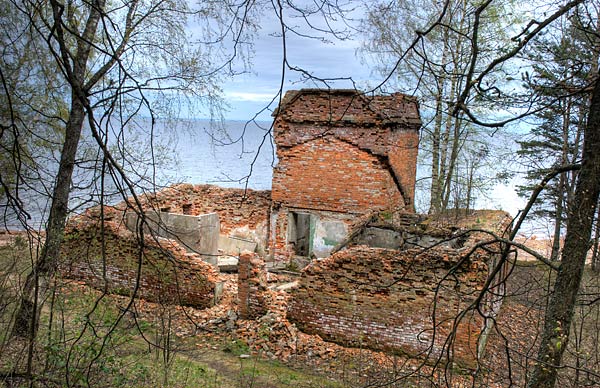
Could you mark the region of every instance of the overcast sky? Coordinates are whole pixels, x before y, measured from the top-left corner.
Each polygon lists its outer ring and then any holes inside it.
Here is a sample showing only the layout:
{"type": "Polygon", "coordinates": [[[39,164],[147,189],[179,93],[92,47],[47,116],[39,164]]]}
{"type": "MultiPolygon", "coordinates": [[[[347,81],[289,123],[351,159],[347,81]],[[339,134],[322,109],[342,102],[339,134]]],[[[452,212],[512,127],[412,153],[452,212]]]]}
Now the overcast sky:
{"type": "MultiPolygon", "coordinates": [[[[254,42],[254,56],[250,73],[238,76],[223,85],[225,96],[232,109],[224,115],[230,120],[248,120],[270,103],[277,93],[281,83],[283,50],[281,37],[275,36],[279,31],[279,22],[275,17],[266,15],[261,20],[261,28],[254,42]]],[[[303,38],[290,34],[286,40],[288,60],[292,66],[300,67],[314,76],[321,78],[352,78],[358,88],[365,90],[379,84],[383,77],[374,70],[373,64],[364,63],[364,58],[360,58],[357,53],[362,37],[357,33],[353,39],[341,41],[332,39],[327,43],[314,39],[303,38]]],[[[492,189],[487,198],[480,198],[477,204],[478,208],[504,209],[514,215],[524,206],[524,200],[516,195],[513,182],[507,185],[498,185],[492,189]]],[[[323,84],[300,82],[300,75],[287,69],[283,90],[298,89],[305,87],[325,87],[323,84]]],[[[344,88],[353,88],[352,81],[331,82],[331,87],[344,88]]],[[[271,121],[270,110],[260,114],[259,120],[271,121]]],[[[270,108],[271,110],[278,105],[276,101],[270,108]]]]}
{"type": "MultiPolygon", "coordinates": [[[[279,91],[282,76],[283,42],[279,35],[280,29],[279,21],[271,11],[261,17],[261,28],[254,42],[254,54],[250,73],[237,76],[223,85],[226,98],[232,109],[226,114],[226,118],[236,120],[244,120],[251,117],[269,103],[279,91]]],[[[350,40],[337,40],[331,36],[326,36],[328,42],[299,36],[289,33],[286,40],[288,62],[292,65],[300,68],[319,78],[352,78],[359,87],[363,88],[368,85],[375,84],[379,77],[369,65],[363,64],[356,54],[361,44],[361,36],[357,34],[350,40]]],[[[297,89],[304,87],[324,87],[324,84],[301,82],[299,73],[286,69],[284,90],[297,89]]],[[[302,33],[323,37],[323,34],[307,28],[297,19],[286,19],[288,23],[302,33]]],[[[351,81],[331,82],[331,87],[344,88],[353,88],[351,81]]],[[[310,21],[319,27],[323,27],[322,20],[313,17],[310,21]]],[[[270,120],[270,113],[264,113],[260,117],[265,120],[270,120]]]]}

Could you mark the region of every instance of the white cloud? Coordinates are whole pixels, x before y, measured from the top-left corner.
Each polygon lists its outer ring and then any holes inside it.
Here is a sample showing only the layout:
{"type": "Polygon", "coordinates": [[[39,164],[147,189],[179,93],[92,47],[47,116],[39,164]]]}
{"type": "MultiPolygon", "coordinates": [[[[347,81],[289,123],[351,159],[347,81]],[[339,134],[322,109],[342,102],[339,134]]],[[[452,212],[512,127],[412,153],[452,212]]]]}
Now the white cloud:
{"type": "Polygon", "coordinates": [[[264,93],[242,92],[226,92],[226,98],[231,101],[237,101],[260,102],[264,102],[268,103],[273,98],[274,94],[272,93],[264,93]]]}

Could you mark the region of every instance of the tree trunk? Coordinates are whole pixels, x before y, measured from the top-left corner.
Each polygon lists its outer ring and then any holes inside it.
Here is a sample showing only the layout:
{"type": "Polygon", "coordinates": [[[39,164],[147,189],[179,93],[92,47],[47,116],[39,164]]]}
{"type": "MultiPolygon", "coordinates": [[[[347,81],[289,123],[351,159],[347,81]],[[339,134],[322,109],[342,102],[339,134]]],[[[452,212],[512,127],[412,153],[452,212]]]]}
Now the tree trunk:
{"type": "Polygon", "coordinates": [[[596,274],[600,273],[600,260],[599,253],[600,231],[600,211],[599,209],[595,220],[596,224],[593,241],[592,260],[591,258],[592,269],[596,274]]]}
{"type": "Polygon", "coordinates": [[[467,163],[468,178],[466,190],[467,190],[465,202],[465,215],[468,215],[470,213],[471,207],[472,198],[473,186],[474,179],[475,161],[470,162],[472,163],[467,163]]]}
{"type": "Polygon", "coordinates": [[[582,155],[582,166],[578,176],[574,197],[574,206],[568,206],[567,228],[561,264],[545,317],[542,339],[536,363],[528,387],[554,387],[564,351],[568,345],[569,332],[573,316],[577,295],[579,291],[592,230],[593,222],[600,192],[600,82],[595,82],[588,120],[584,134],[584,145],[582,155]]]}
{"type": "MultiPolygon", "coordinates": [[[[556,207],[554,221],[554,229],[550,259],[552,261],[558,261],[560,254],[560,243],[562,227],[564,209],[563,202],[565,199],[565,182],[567,173],[560,173],[556,199],[556,207]]],[[[567,161],[563,159],[562,165],[566,165],[567,161]]]]}
{"type": "MultiPolygon", "coordinates": [[[[440,77],[437,78],[436,113],[434,121],[434,130],[432,136],[432,164],[431,175],[432,179],[431,188],[429,214],[436,214],[440,212],[441,202],[442,177],[441,166],[441,160],[443,160],[441,153],[441,136],[444,112],[444,95],[447,80],[446,76],[443,72],[440,77]]],[[[445,63],[448,52],[448,47],[447,43],[448,37],[448,31],[444,30],[444,46],[441,59],[442,63],[445,63]]]]}
{"type": "MultiPolygon", "coordinates": [[[[447,123],[446,131],[448,138],[453,132],[449,161],[447,158],[448,154],[447,151],[450,144],[446,138],[446,152],[444,160],[446,163],[445,174],[442,189],[441,207],[442,211],[448,210],[451,191],[453,186],[458,184],[458,170],[455,171],[456,167],[456,163],[459,156],[461,147],[465,140],[462,132],[463,124],[460,115],[449,115],[447,123]]],[[[458,97],[461,84],[463,80],[460,69],[464,66],[463,59],[463,46],[464,40],[460,37],[456,40],[454,49],[450,53],[453,66],[457,73],[451,77],[450,101],[455,101],[458,97]]],[[[463,31],[465,27],[465,18],[466,2],[462,1],[460,8],[464,11],[460,13],[461,18],[457,27],[458,31],[463,31]]],[[[455,201],[455,208],[459,207],[463,195],[459,194],[455,201]]],[[[449,113],[453,110],[455,106],[448,106],[449,113]]]]}
{"type": "MultiPolygon", "coordinates": [[[[551,252],[550,257],[550,261],[558,261],[560,250],[560,240],[562,228],[563,216],[564,209],[563,202],[565,198],[567,173],[562,173],[559,178],[559,180],[556,197],[556,207],[554,223],[554,232],[551,252]]],[[[571,125],[570,114],[571,116],[571,100],[567,99],[566,103],[567,105],[566,109],[563,113],[562,134],[562,142],[561,165],[566,165],[569,161],[569,132],[571,125]]]]}
{"type": "Polygon", "coordinates": [[[463,139],[461,139],[461,132],[462,120],[458,117],[453,118],[453,135],[452,146],[450,156],[448,161],[447,176],[443,189],[442,207],[443,211],[448,209],[452,187],[452,183],[458,183],[458,170],[456,170],[456,166],[463,139]]]}
{"type": "Polygon", "coordinates": [[[444,83],[443,79],[440,83],[438,94],[436,97],[436,114],[434,122],[434,130],[432,134],[432,156],[431,179],[431,193],[429,210],[429,214],[435,214],[439,212],[440,202],[440,181],[439,177],[440,157],[440,141],[443,111],[442,106],[442,98],[444,83]]]}
{"type": "Polygon", "coordinates": [[[13,329],[13,335],[32,339],[36,336],[38,321],[38,313],[41,305],[37,297],[41,295],[45,295],[52,277],[56,270],[60,253],[60,249],[63,238],[65,224],[68,213],[68,203],[73,170],[75,165],[75,159],[80,138],[83,122],[85,118],[84,106],[79,99],[73,96],[71,107],[70,117],[65,130],[65,139],[62,150],[60,163],[52,198],[52,202],[46,232],[45,244],[40,257],[27,277],[22,294],[19,308],[17,312],[13,329]]]}
{"type": "MultiPolygon", "coordinates": [[[[550,258],[551,261],[558,261],[560,252],[561,226],[562,222],[563,204],[563,198],[558,196],[556,207],[554,225],[554,230],[552,244],[550,258]]],[[[560,175],[560,179],[559,186],[562,187],[565,173],[560,175]]]]}
{"type": "Polygon", "coordinates": [[[68,213],[68,204],[76,156],[84,120],[86,116],[87,92],[84,85],[93,43],[106,0],[97,0],[90,3],[89,13],[81,36],[76,35],[77,41],[74,55],[66,33],[73,34],[74,30],[64,31],[63,26],[64,6],[55,0],[51,0],[54,27],[52,37],[60,49],[61,65],[71,88],[71,104],[59,166],[53,191],[52,202],[47,226],[45,243],[42,253],[29,274],[24,285],[12,332],[16,336],[27,338],[31,341],[36,337],[42,302],[52,278],[55,274],[58,265],[66,220],[68,213]]]}

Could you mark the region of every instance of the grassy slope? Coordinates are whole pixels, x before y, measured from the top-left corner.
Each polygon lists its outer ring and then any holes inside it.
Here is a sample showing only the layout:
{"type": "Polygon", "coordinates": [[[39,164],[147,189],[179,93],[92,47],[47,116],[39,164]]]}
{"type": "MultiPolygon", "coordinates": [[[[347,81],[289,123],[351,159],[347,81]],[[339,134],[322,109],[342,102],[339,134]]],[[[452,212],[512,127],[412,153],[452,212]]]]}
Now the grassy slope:
{"type": "MultiPolygon", "coordinates": [[[[173,321],[177,307],[163,306],[154,310],[160,312],[150,320],[145,320],[137,314],[123,310],[129,301],[124,297],[107,295],[79,284],[57,284],[54,294],[45,303],[38,340],[34,350],[32,374],[37,378],[36,386],[148,387],[205,387],[209,388],[248,387],[336,387],[340,385],[322,376],[317,376],[307,371],[294,370],[275,361],[264,360],[257,357],[239,358],[247,349],[241,344],[220,338],[204,339],[202,349],[198,346],[200,336],[179,337],[174,334],[177,323],[173,321]]],[[[26,372],[28,344],[8,338],[12,316],[19,290],[30,266],[30,255],[26,242],[19,240],[17,246],[0,246],[0,367],[0,381],[8,382],[10,375],[16,376],[26,372]]],[[[28,386],[23,379],[14,378],[11,386],[28,386]]]]}
{"type": "MultiPolygon", "coordinates": [[[[76,284],[58,285],[54,297],[46,301],[38,343],[35,347],[32,372],[38,379],[36,386],[149,387],[334,387],[356,386],[352,379],[319,372],[304,365],[290,366],[256,357],[240,358],[240,354],[248,354],[248,347],[229,336],[201,330],[198,334],[177,335],[181,310],[172,306],[154,306],[152,310],[123,313],[128,301],[126,297],[103,295],[98,291],[76,284]]],[[[510,376],[517,385],[522,382],[536,352],[537,330],[541,320],[551,276],[545,267],[530,263],[519,263],[511,278],[508,297],[498,319],[498,333],[490,340],[480,379],[481,386],[505,386],[510,376]],[[506,356],[510,355],[510,370],[506,356]]],[[[0,247],[0,374],[4,379],[12,372],[23,373],[26,369],[27,344],[7,340],[7,335],[17,294],[27,273],[31,259],[27,245],[18,241],[15,247],[0,247]]],[[[600,294],[599,276],[586,271],[584,288],[566,358],[567,363],[598,373],[600,362],[600,305],[595,300],[600,294]]],[[[594,385],[593,376],[568,368],[561,371],[561,387],[594,385]]],[[[13,380],[13,386],[26,386],[24,380],[13,380]]],[[[140,309],[144,308],[142,302],[135,304],[140,309]]],[[[352,364],[338,366],[350,369],[352,364]]],[[[406,386],[400,383],[392,386],[406,386]]]]}

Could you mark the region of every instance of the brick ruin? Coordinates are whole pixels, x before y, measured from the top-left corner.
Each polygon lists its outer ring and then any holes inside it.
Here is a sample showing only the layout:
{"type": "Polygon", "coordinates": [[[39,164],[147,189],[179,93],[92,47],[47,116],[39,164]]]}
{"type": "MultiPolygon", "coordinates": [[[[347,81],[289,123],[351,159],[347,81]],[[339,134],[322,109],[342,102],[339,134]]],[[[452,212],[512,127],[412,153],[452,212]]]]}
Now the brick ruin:
{"type": "Polygon", "coordinates": [[[171,303],[203,308],[213,305],[220,297],[222,284],[218,280],[218,271],[211,257],[221,254],[215,250],[220,243],[233,251],[239,246],[249,246],[260,252],[264,247],[270,201],[270,192],[238,189],[227,189],[209,185],[178,184],[153,194],[140,196],[147,224],[144,228],[145,238],[141,239],[137,230],[139,214],[134,211],[133,198],[113,206],[104,206],[104,223],[100,223],[100,207],[94,207],[69,220],[66,231],[60,270],[64,277],[82,281],[93,287],[110,292],[129,295],[135,290],[137,296],[156,302],[171,303]],[[217,241],[202,241],[208,232],[217,241]],[[137,274],[140,261],[141,274],[137,285],[137,274]],[[195,240],[191,232],[195,229],[198,233],[195,240]],[[170,218],[178,217],[177,222],[170,222],[170,218]]]}
{"type": "MultiPolygon", "coordinates": [[[[471,311],[454,327],[454,318],[470,306],[480,294],[488,277],[490,269],[494,267],[499,256],[498,247],[489,246],[471,251],[476,243],[490,239],[480,232],[463,235],[463,231],[440,227],[439,221],[424,218],[414,225],[398,227],[368,224],[348,242],[347,247],[322,260],[315,260],[303,271],[298,288],[292,291],[287,318],[305,332],[319,335],[325,339],[345,346],[362,347],[419,357],[438,357],[442,354],[451,330],[455,330],[451,348],[455,361],[472,366],[485,345],[486,323],[484,317],[471,311]],[[356,245],[365,243],[365,233],[375,246],[356,245]],[[376,245],[395,246],[383,248],[376,245]]],[[[512,219],[503,211],[474,212],[470,219],[486,218],[486,224],[476,226],[502,234],[512,219]]],[[[481,311],[489,317],[495,316],[499,308],[499,296],[503,294],[503,286],[498,285],[488,293],[481,311]]],[[[477,225],[465,225],[465,231],[477,225]]]]}
{"type": "Polygon", "coordinates": [[[82,281],[90,286],[107,292],[130,296],[135,292],[136,296],[155,302],[170,304],[178,304],[201,308],[210,307],[219,301],[222,287],[217,278],[217,272],[212,265],[205,263],[198,254],[189,252],[174,240],[160,239],[149,236],[142,240],[126,229],[124,225],[124,211],[106,206],[104,220],[101,225],[98,209],[94,208],[69,221],[62,247],[61,261],[59,267],[64,278],[82,281]]]}
{"type": "Polygon", "coordinates": [[[363,215],[382,210],[395,210],[414,211],[414,192],[420,119],[416,100],[400,93],[384,96],[368,96],[353,90],[302,89],[287,92],[279,107],[274,113],[274,138],[277,148],[278,165],[274,168],[272,185],[271,250],[275,261],[289,261],[294,256],[323,258],[327,256],[334,246],[346,237],[352,224],[363,215]]]}
{"type": "MultiPolygon", "coordinates": [[[[143,254],[140,297],[206,308],[219,299],[219,287],[216,266],[205,263],[211,256],[225,254],[239,256],[238,296],[240,317],[247,319],[259,318],[274,303],[266,284],[266,268],[290,263],[293,258],[303,257],[309,264],[302,273],[297,286],[290,291],[287,318],[302,330],[345,346],[357,346],[416,356],[441,355],[454,316],[478,296],[497,257],[493,250],[470,250],[487,235],[479,233],[461,235],[460,231],[475,227],[502,234],[510,218],[503,212],[478,212],[467,218],[448,220],[432,220],[414,213],[414,192],[419,120],[417,101],[403,94],[369,97],[352,90],[304,90],[288,92],[275,114],[274,133],[279,163],[274,170],[272,191],[229,189],[208,185],[178,184],[153,194],[140,196],[145,215],[160,221],[183,216],[185,224],[217,219],[204,227],[217,228],[218,245],[204,245],[198,235],[175,236],[173,224],[166,221],[153,232],[161,237],[147,239],[143,254]],[[167,223],[170,230],[161,234],[167,223]]],[[[98,209],[92,209],[70,221],[63,252],[65,260],[61,268],[65,276],[82,280],[95,287],[121,293],[132,292],[140,250],[136,234],[139,216],[131,218],[132,201],[121,203],[108,212],[103,241],[99,236],[98,209]],[[105,263],[100,260],[102,248],[107,254],[105,263]]],[[[452,348],[456,359],[470,365],[483,348],[488,322],[480,315],[468,313],[457,327],[452,348]]],[[[498,310],[503,290],[500,284],[494,291],[499,297],[486,297],[483,312],[492,315],[498,310]]]]}
{"type": "Polygon", "coordinates": [[[267,190],[224,188],[212,185],[201,184],[197,185],[187,184],[177,184],[153,194],[145,196],[143,200],[143,209],[179,214],[197,216],[210,213],[218,213],[220,224],[220,233],[222,237],[255,242],[257,252],[264,255],[266,248],[268,223],[271,204],[271,192],[267,190]]]}
{"type": "MultiPolygon", "coordinates": [[[[352,234],[337,251],[327,258],[314,260],[302,271],[296,285],[289,290],[286,318],[303,332],[343,346],[379,350],[404,356],[427,359],[431,362],[451,354],[453,360],[464,367],[475,368],[477,360],[483,355],[493,319],[499,311],[504,293],[504,284],[493,284],[475,310],[472,305],[483,291],[485,283],[500,256],[498,243],[482,243],[495,240],[493,236],[481,231],[486,230],[501,236],[510,225],[511,217],[503,211],[476,211],[457,219],[436,218],[407,214],[396,215],[393,220],[382,220],[387,214],[374,217],[355,227],[352,234]],[[464,314],[458,324],[453,320],[462,313],[464,314]]],[[[267,312],[274,298],[267,285],[263,261],[253,253],[248,252],[241,254],[238,290],[240,316],[247,319],[257,319],[267,312]]],[[[497,276],[502,279],[509,267],[506,262],[497,276]]]]}
{"type": "Polygon", "coordinates": [[[270,300],[267,285],[267,273],[264,261],[254,253],[246,251],[241,253],[239,258],[238,283],[238,297],[239,303],[238,312],[241,319],[254,319],[259,318],[265,314],[268,310],[268,304],[270,300]]]}

